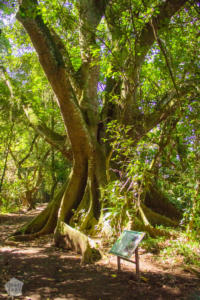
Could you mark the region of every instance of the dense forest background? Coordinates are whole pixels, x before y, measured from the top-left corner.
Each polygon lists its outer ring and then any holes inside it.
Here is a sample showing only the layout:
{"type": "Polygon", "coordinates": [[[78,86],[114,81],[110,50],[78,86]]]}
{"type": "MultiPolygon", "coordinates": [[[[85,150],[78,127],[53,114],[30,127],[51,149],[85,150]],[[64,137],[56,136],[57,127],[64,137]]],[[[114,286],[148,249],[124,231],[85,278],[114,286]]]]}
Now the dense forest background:
{"type": "Polygon", "coordinates": [[[144,231],[151,237],[169,236],[171,227],[185,231],[188,237],[198,240],[200,236],[200,142],[199,81],[200,77],[199,52],[199,23],[200,7],[198,1],[171,0],[161,1],[131,0],[127,1],[117,0],[81,0],[77,1],[51,0],[40,1],[23,0],[0,2],[0,141],[0,209],[2,213],[19,210],[25,208],[30,210],[36,207],[39,203],[48,202],[46,209],[35,219],[18,230],[13,239],[29,239],[54,232],[55,242],[59,247],[66,241],[63,237],[68,236],[72,244],[78,244],[86,261],[94,258],[94,252],[86,235],[99,234],[107,238],[114,236],[125,228],[144,231]]]}

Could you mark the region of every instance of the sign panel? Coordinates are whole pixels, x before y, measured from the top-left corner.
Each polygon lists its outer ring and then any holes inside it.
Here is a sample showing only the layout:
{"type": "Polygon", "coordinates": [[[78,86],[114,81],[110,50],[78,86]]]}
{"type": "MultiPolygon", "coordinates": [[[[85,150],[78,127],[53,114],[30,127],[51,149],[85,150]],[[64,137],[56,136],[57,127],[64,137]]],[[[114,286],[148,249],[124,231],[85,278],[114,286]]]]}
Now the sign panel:
{"type": "Polygon", "coordinates": [[[145,234],[144,232],[140,232],[134,231],[125,230],[121,235],[119,238],[115,243],[109,252],[110,253],[114,254],[123,258],[123,257],[129,259],[133,254],[135,250],[138,246],[140,242],[143,238],[145,234]]]}

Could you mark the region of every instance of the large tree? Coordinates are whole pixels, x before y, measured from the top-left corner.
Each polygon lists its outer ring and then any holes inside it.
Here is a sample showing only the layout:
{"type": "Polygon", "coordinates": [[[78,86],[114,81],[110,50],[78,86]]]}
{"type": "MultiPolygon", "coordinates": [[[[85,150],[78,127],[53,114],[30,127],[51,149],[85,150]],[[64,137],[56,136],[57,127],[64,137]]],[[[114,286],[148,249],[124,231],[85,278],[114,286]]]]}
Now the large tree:
{"type": "MultiPolygon", "coordinates": [[[[27,31],[49,83],[55,94],[67,135],[63,137],[53,132],[43,124],[32,124],[36,131],[45,136],[48,142],[61,151],[72,163],[71,173],[66,184],[42,214],[18,232],[29,237],[55,231],[55,241],[58,246],[62,242],[63,234],[69,234],[69,240],[78,240],[76,233],[72,233],[67,225],[72,217],[73,213],[83,202],[87,203],[88,213],[83,221],[85,227],[93,226],[95,220],[99,220],[101,209],[101,189],[110,177],[108,173],[110,155],[112,150],[110,145],[103,140],[106,136],[106,125],[114,119],[122,126],[129,126],[128,134],[133,141],[132,146],[136,145],[142,138],[156,126],[165,121],[172,115],[179,117],[186,104],[185,98],[188,94],[190,99],[196,92],[195,79],[196,53],[192,53],[190,58],[186,51],[180,51],[183,44],[188,42],[184,38],[185,34],[183,24],[190,30],[192,23],[196,22],[196,18],[191,15],[191,9],[186,0],[144,1],[99,0],[53,1],[19,0],[17,19],[27,31]],[[154,67],[154,76],[150,73],[154,67]],[[192,69],[188,70],[191,63],[192,69]]],[[[194,33],[193,40],[187,45],[192,49],[197,38],[194,33]]],[[[81,236],[81,243],[87,244],[85,237],[81,236]]],[[[24,108],[28,117],[30,111],[24,108]]]]}

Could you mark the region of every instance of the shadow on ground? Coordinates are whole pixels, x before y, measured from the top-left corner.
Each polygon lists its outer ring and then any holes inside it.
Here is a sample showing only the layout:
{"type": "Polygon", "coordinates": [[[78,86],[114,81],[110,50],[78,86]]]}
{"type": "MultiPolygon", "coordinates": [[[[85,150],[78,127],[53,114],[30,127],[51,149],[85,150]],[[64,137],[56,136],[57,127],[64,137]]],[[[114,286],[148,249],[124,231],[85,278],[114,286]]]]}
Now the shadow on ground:
{"type": "MultiPolygon", "coordinates": [[[[188,276],[179,276],[172,273],[152,272],[142,272],[140,281],[137,281],[134,271],[126,270],[119,273],[116,270],[116,265],[105,265],[105,261],[92,265],[80,266],[80,257],[71,252],[62,251],[52,246],[51,241],[49,237],[45,237],[37,241],[36,245],[34,242],[16,244],[15,246],[4,245],[3,240],[0,249],[0,299],[8,299],[4,286],[7,281],[14,277],[23,282],[23,296],[15,297],[18,299],[29,299],[33,300],[46,299],[85,299],[89,300],[120,299],[156,299],[187,299],[195,300],[200,299],[200,280],[194,277],[188,276]]],[[[5,229],[7,231],[10,223],[13,230],[17,220],[21,223],[21,218],[16,218],[13,225],[13,220],[8,218],[6,224],[2,221],[0,225],[1,235],[5,236],[5,229]]]]}

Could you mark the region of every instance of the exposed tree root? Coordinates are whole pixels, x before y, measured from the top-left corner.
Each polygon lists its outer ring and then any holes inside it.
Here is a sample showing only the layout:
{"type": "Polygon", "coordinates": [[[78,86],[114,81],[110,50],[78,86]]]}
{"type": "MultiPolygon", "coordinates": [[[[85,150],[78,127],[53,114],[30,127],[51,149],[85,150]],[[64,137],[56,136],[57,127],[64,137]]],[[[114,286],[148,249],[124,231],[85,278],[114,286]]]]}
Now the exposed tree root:
{"type": "Polygon", "coordinates": [[[181,213],[167,198],[163,193],[164,192],[160,191],[156,185],[152,183],[149,187],[147,193],[146,191],[145,200],[144,204],[153,210],[153,211],[165,216],[171,219],[176,220],[180,220],[181,218],[181,213]]]}
{"type": "Polygon", "coordinates": [[[167,227],[174,227],[178,226],[179,223],[178,222],[167,217],[156,212],[155,212],[149,208],[144,205],[142,205],[142,208],[146,217],[151,225],[153,226],[158,225],[163,225],[167,227]]]}
{"type": "Polygon", "coordinates": [[[55,245],[61,247],[74,250],[78,253],[81,253],[82,257],[81,263],[84,264],[92,263],[100,259],[101,258],[101,254],[99,250],[96,247],[95,243],[89,238],[85,235],[79,231],[71,227],[65,223],[64,222],[60,222],[57,226],[55,236],[55,245]]]}
{"type": "Polygon", "coordinates": [[[23,234],[9,237],[6,241],[7,244],[14,242],[27,241],[29,241],[37,238],[43,235],[44,235],[46,234],[42,231],[40,232],[39,232],[32,234],[23,234]]]}
{"type": "Polygon", "coordinates": [[[144,232],[148,233],[152,238],[154,238],[160,236],[170,236],[169,232],[168,232],[165,230],[156,228],[150,225],[145,225],[139,218],[135,217],[134,220],[135,221],[132,221],[130,226],[129,227],[130,230],[132,230],[144,232]]]}
{"type": "Polygon", "coordinates": [[[156,228],[153,226],[159,225],[163,225],[167,227],[174,227],[178,226],[178,222],[177,222],[159,214],[146,207],[145,205],[141,205],[141,207],[139,207],[139,215],[134,217],[132,220],[129,215],[129,221],[128,228],[131,230],[142,231],[148,233],[151,237],[164,236],[170,236],[169,232],[163,229],[156,228]]]}

